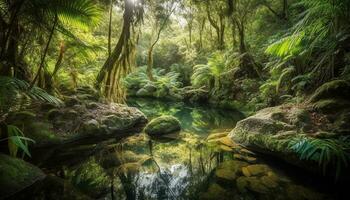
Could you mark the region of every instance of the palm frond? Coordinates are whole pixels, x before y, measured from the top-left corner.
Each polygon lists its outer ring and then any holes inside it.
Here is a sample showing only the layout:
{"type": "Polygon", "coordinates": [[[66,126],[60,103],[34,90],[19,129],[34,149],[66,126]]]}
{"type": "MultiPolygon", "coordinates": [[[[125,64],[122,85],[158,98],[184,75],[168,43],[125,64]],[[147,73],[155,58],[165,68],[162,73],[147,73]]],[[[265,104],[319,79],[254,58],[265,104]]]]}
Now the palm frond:
{"type": "Polygon", "coordinates": [[[336,179],[338,179],[343,170],[347,167],[350,161],[350,144],[349,137],[342,137],[339,139],[322,139],[306,137],[298,137],[293,139],[289,144],[289,148],[297,154],[301,160],[308,160],[316,162],[321,168],[324,174],[332,172],[332,170],[335,170],[335,174],[336,179]]]}

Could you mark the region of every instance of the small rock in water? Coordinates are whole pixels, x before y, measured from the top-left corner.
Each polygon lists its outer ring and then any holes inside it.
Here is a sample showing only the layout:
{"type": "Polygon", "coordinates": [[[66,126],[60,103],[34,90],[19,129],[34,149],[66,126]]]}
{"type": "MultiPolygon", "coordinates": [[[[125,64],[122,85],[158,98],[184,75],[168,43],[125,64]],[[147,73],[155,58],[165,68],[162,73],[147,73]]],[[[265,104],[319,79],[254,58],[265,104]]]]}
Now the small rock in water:
{"type": "Polygon", "coordinates": [[[262,177],[261,178],[261,182],[267,187],[272,188],[276,188],[278,185],[278,178],[277,181],[274,177],[270,176],[264,176],[262,177]]]}
{"type": "Polygon", "coordinates": [[[238,160],[245,161],[252,164],[256,163],[256,159],[257,160],[255,157],[240,155],[242,154],[234,154],[234,158],[238,160]]]}
{"type": "Polygon", "coordinates": [[[219,142],[223,144],[232,148],[235,148],[240,147],[235,143],[228,137],[223,137],[221,138],[220,138],[219,142]]]}
{"type": "Polygon", "coordinates": [[[248,180],[249,183],[248,188],[253,191],[259,193],[265,194],[269,192],[269,188],[262,183],[258,178],[254,177],[249,177],[248,180]]]}
{"type": "Polygon", "coordinates": [[[254,176],[259,176],[265,174],[267,174],[270,170],[270,169],[267,165],[261,164],[252,164],[254,165],[250,165],[246,167],[243,167],[242,170],[243,174],[247,177],[254,176]]]}

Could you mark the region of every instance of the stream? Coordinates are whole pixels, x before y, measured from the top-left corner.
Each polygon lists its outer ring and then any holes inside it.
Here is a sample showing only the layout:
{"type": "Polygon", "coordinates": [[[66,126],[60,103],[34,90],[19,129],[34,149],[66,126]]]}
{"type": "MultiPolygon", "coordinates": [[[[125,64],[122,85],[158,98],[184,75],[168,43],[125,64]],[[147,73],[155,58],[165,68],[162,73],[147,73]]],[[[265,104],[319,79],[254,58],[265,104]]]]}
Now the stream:
{"type": "Polygon", "coordinates": [[[36,199],[155,199],[242,199],[341,199],[341,195],[332,187],[312,176],[307,176],[297,169],[265,156],[254,153],[242,147],[234,146],[226,140],[216,138],[231,131],[237,122],[245,117],[241,112],[210,108],[209,106],[170,102],[164,102],[151,99],[130,99],[127,105],[139,108],[150,120],[155,117],[163,115],[172,115],[180,120],[182,127],[182,132],[162,138],[151,138],[143,133],[136,134],[119,141],[113,139],[96,144],[67,147],[64,152],[75,152],[74,157],[63,154],[49,162],[34,161],[49,175],[44,181],[18,194],[15,199],[25,199],[29,195],[36,199]]]}

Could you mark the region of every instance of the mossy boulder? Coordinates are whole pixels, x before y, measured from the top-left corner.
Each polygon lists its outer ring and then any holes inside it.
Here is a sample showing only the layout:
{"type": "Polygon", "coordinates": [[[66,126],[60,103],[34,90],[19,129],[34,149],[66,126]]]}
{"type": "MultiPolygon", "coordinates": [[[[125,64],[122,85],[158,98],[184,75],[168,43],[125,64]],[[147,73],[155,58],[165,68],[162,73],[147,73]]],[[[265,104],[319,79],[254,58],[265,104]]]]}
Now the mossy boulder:
{"type": "Polygon", "coordinates": [[[175,117],[171,116],[163,115],[165,116],[158,117],[150,121],[147,125],[144,130],[145,132],[146,133],[150,135],[161,135],[173,133],[181,130],[181,125],[179,121],[175,117]]]}
{"type": "Polygon", "coordinates": [[[332,99],[337,98],[346,99],[350,98],[350,84],[348,81],[342,80],[335,80],[328,82],[319,87],[310,98],[310,102],[316,102],[322,99],[332,99]]]}
{"type": "Polygon", "coordinates": [[[92,134],[96,132],[100,132],[101,131],[100,129],[100,125],[98,121],[94,119],[90,119],[92,120],[89,120],[85,122],[83,122],[82,126],[79,130],[80,133],[85,134],[92,134]]]}
{"type": "Polygon", "coordinates": [[[248,177],[253,176],[257,176],[265,174],[267,174],[268,171],[270,171],[270,169],[267,165],[261,164],[256,164],[252,165],[249,165],[245,167],[242,168],[242,171],[244,175],[248,177]]]}
{"type": "Polygon", "coordinates": [[[241,170],[243,166],[244,167],[248,165],[247,163],[239,161],[232,160],[230,161],[226,161],[222,163],[216,168],[215,173],[215,177],[218,181],[223,183],[226,184],[234,183],[239,174],[241,174],[241,170]]]}
{"type": "Polygon", "coordinates": [[[350,100],[332,98],[330,99],[322,99],[317,101],[313,103],[313,107],[315,110],[325,114],[339,113],[338,112],[348,108],[350,107],[350,100]]]}
{"type": "Polygon", "coordinates": [[[199,198],[199,199],[208,200],[215,200],[219,199],[224,200],[229,200],[233,199],[232,193],[219,185],[220,184],[212,183],[208,188],[206,192],[204,192],[200,193],[199,198]]]}
{"type": "Polygon", "coordinates": [[[51,144],[58,144],[61,142],[62,138],[54,133],[52,124],[50,122],[43,120],[38,120],[38,118],[31,115],[30,114],[31,117],[26,116],[28,117],[22,118],[22,117],[11,119],[10,123],[16,126],[21,128],[25,136],[35,141],[35,143],[30,143],[31,145],[38,146],[43,146],[51,144]]]}
{"type": "Polygon", "coordinates": [[[300,108],[290,105],[284,105],[280,106],[268,108],[258,111],[256,114],[238,122],[235,128],[228,135],[233,141],[242,145],[252,150],[271,155],[282,159],[288,162],[307,169],[311,167],[308,162],[304,162],[299,160],[297,155],[289,148],[290,141],[294,138],[298,136],[301,131],[309,129],[303,127],[309,126],[311,122],[310,113],[306,109],[300,108]]]}
{"type": "Polygon", "coordinates": [[[45,174],[38,168],[20,159],[14,158],[0,153],[0,199],[6,198],[15,193],[20,191],[45,178],[45,174]]]}

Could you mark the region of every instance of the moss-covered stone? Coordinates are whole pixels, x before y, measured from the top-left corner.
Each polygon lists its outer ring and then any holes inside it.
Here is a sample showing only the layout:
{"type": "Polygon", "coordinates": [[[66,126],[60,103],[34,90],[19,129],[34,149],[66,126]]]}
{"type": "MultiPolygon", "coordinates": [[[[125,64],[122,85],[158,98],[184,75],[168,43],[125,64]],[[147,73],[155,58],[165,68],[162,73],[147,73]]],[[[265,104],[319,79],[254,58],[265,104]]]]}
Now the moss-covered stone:
{"type": "Polygon", "coordinates": [[[232,198],[232,194],[230,194],[230,192],[226,190],[218,184],[214,183],[215,184],[211,184],[206,192],[202,193],[199,195],[199,199],[208,200],[217,200],[218,198],[222,200],[231,200],[232,198]]]}
{"type": "Polygon", "coordinates": [[[179,121],[174,117],[165,115],[154,119],[150,121],[147,125],[144,130],[147,134],[152,135],[159,135],[172,133],[181,130],[181,126],[179,121]]]}
{"type": "Polygon", "coordinates": [[[277,178],[274,176],[264,175],[266,176],[262,176],[260,179],[263,184],[267,187],[270,188],[274,188],[278,187],[279,183],[278,185],[278,178],[277,178]]]}
{"type": "Polygon", "coordinates": [[[322,99],[332,99],[337,98],[348,99],[350,96],[350,84],[348,81],[342,80],[335,80],[328,82],[319,87],[310,98],[310,102],[316,102],[322,99]]]}
{"type": "Polygon", "coordinates": [[[30,186],[36,182],[40,180],[44,179],[45,175],[40,169],[20,159],[14,158],[0,153],[0,200],[7,197],[30,186]]]}
{"type": "Polygon", "coordinates": [[[43,121],[39,121],[35,118],[32,119],[23,121],[21,120],[12,122],[12,125],[13,124],[19,127],[22,127],[22,130],[25,136],[35,141],[35,146],[39,146],[51,144],[59,144],[62,140],[63,139],[53,132],[53,128],[51,123],[43,121]]]}
{"type": "Polygon", "coordinates": [[[80,129],[79,130],[80,133],[85,134],[94,134],[96,132],[100,132],[100,125],[97,120],[93,119],[90,120],[85,122],[84,121],[80,129]]]}
{"type": "Polygon", "coordinates": [[[234,154],[234,159],[247,162],[252,164],[255,163],[256,163],[257,159],[254,157],[244,155],[240,154],[234,154]]]}
{"type": "Polygon", "coordinates": [[[335,113],[336,113],[342,110],[346,109],[350,107],[350,101],[342,99],[330,98],[332,99],[322,99],[313,103],[313,106],[315,110],[326,114],[335,113]]]}
{"type": "Polygon", "coordinates": [[[248,165],[246,162],[243,162],[235,160],[229,160],[231,161],[226,161],[222,163],[216,168],[215,172],[215,176],[218,181],[226,184],[229,183],[234,183],[236,178],[240,173],[241,175],[241,168],[248,165]]]}
{"type": "Polygon", "coordinates": [[[269,193],[270,190],[269,189],[266,185],[262,183],[263,182],[258,179],[259,178],[254,177],[251,177],[247,178],[249,183],[248,185],[248,189],[249,189],[255,192],[265,194],[269,193]]]}

